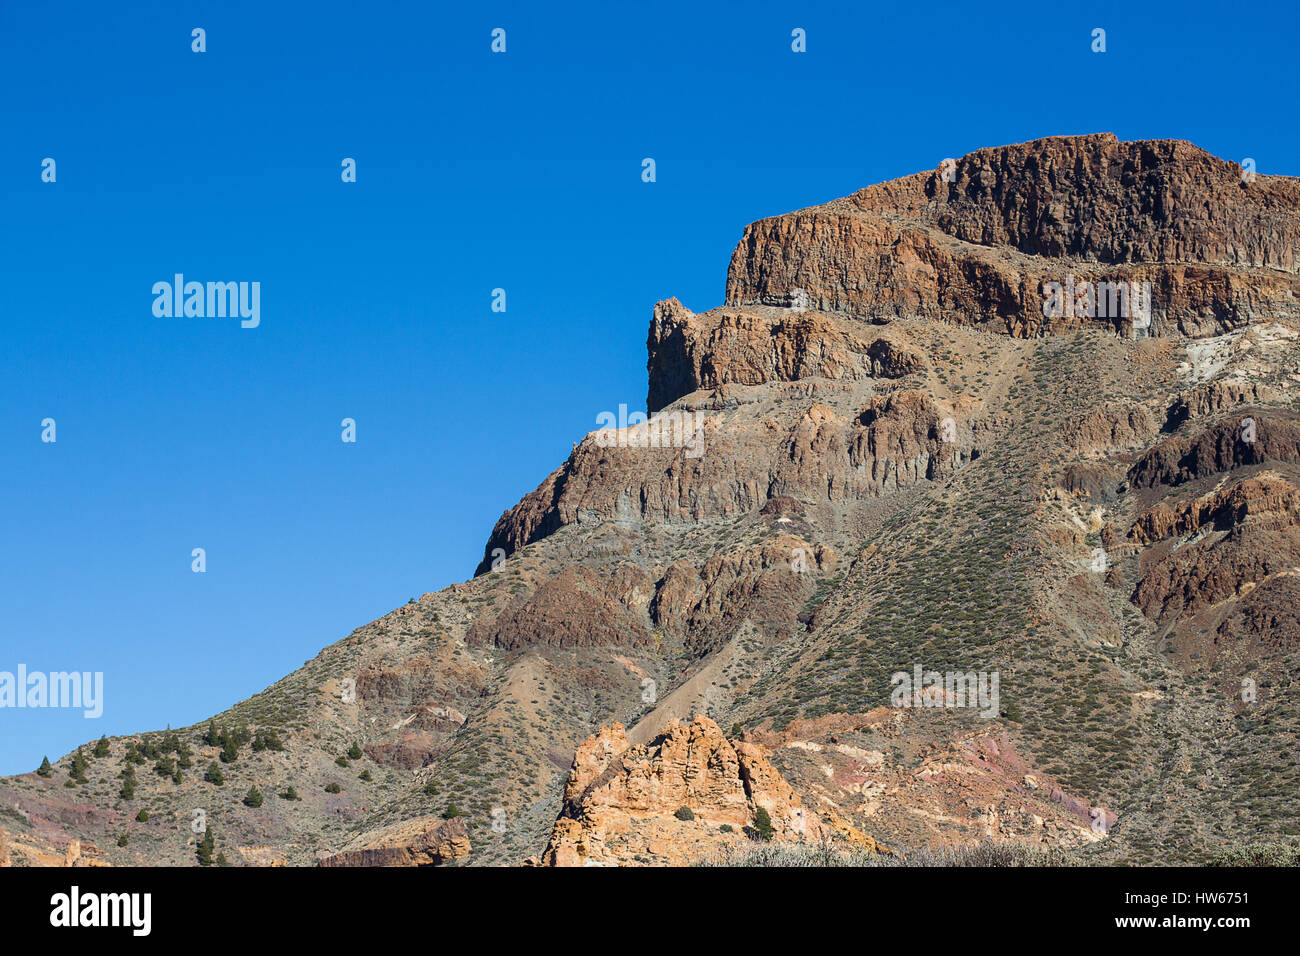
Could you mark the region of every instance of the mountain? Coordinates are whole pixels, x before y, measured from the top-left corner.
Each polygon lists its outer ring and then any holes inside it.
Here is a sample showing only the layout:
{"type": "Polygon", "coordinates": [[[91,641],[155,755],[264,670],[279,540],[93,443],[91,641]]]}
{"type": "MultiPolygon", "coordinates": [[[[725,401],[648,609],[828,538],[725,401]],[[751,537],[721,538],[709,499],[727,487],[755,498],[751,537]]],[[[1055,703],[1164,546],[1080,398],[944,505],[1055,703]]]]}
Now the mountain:
{"type": "Polygon", "coordinates": [[[60,860],[75,839],[78,859],[119,865],[196,862],[204,821],[227,862],[259,865],[674,864],[743,856],[763,843],[900,862],[992,843],[1079,863],[1206,862],[1233,848],[1297,837],[1296,680],[1300,638],[1300,180],[1249,173],[1183,141],[1122,142],[1104,133],[987,149],[825,204],[750,224],[731,258],[724,305],[698,314],[673,298],[655,305],[648,336],[648,421],[609,418],[493,527],[474,578],[416,600],[355,631],[270,688],[197,726],[85,745],[85,783],[70,782],[73,754],[51,771],[0,780],[0,819],[14,863],[60,860]],[[135,768],[132,800],[121,796],[127,757],[135,768]]]}

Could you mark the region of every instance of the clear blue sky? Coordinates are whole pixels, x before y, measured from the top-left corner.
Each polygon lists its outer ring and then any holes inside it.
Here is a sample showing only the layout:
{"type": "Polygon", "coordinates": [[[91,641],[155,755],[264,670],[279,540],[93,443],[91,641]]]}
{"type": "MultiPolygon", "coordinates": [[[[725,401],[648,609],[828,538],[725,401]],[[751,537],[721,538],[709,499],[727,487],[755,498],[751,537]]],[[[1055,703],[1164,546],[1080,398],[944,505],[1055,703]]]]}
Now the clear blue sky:
{"type": "Polygon", "coordinates": [[[675,295],[696,311],[720,304],[729,254],[746,222],[833,198],[983,147],[1055,134],[1111,131],[1123,138],[1187,138],[1228,159],[1255,158],[1260,172],[1300,173],[1294,4],[971,3],[521,4],[354,3],[178,2],[12,2],[0,6],[0,669],[104,671],[104,716],[57,710],[0,710],[0,773],[26,771],[90,738],[191,723],[263,688],[353,629],[413,597],[471,575],[494,520],[559,464],[601,410],[645,406],[645,333],[654,301],[675,295]],[[245,331],[234,319],[154,317],[151,286],[179,272],[194,280],[261,282],[261,327],[245,331]],[[358,182],[340,182],[342,158],[358,160],[358,182]],[[507,29],[507,53],[489,51],[492,28],[507,29]],[[1090,52],[1092,28],[1107,29],[1107,53],[1090,52]],[[207,549],[207,573],[190,572],[192,548],[207,549]],[[206,29],[207,53],[191,53],[191,28],[206,29]],[[57,420],[57,444],[40,442],[43,418],[57,420]],[[340,441],[342,418],[357,420],[357,443],[340,441]],[[642,158],[657,160],[657,183],[641,182],[642,158]],[[793,28],[807,30],[807,53],[790,51],[793,28]],[[56,159],[56,183],[40,182],[43,158],[56,159]],[[495,287],[507,289],[506,313],[489,310],[495,287]]]}

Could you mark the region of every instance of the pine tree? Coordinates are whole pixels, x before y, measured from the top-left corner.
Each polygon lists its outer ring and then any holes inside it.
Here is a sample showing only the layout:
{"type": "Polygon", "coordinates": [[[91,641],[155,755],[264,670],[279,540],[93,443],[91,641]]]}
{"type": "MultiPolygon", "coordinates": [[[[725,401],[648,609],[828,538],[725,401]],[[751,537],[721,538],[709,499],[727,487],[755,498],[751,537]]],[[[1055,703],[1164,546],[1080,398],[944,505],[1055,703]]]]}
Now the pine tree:
{"type": "Polygon", "coordinates": [[[230,763],[235,762],[238,758],[238,742],[236,737],[223,731],[222,734],[222,751],[220,755],[221,762],[230,763]]]}
{"type": "Polygon", "coordinates": [[[263,794],[253,785],[243,799],[243,803],[250,808],[260,808],[263,804],[263,794]]]}
{"type": "Polygon", "coordinates": [[[448,819],[449,820],[463,815],[459,807],[453,802],[449,802],[446,809],[443,814],[444,819],[448,819]]]}
{"type": "Polygon", "coordinates": [[[224,785],[224,776],[217,762],[213,761],[208,767],[204,777],[205,780],[219,786],[224,785]]]}
{"type": "Polygon", "coordinates": [[[125,801],[133,801],[135,794],[135,784],[133,776],[124,779],[122,786],[119,793],[119,798],[125,801]]]}
{"type": "Polygon", "coordinates": [[[86,758],[83,753],[80,747],[74,754],[70,775],[70,779],[78,783],[86,783],[85,773],[88,763],[86,758]]]}
{"type": "Polygon", "coordinates": [[[149,819],[149,814],[146,809],[142,808],[138,813],[136,817],[137,822],[147,822],[149,819]]]}
{"type": "Polygon", "coordinates": [[[106,736],[101,736],[94,749],[93,755],[98,758],[109,756],[110,752],[110,746],[106,736]]]}
{"type": "Polygon", "coordinates": [[[197,853],[198,861],[201,866],[211,866],[213,859],[212,855],[215,843],[211,827],[206,827],[203,836],[198,843],[197,853]]]}
{"type": "Polygon", "coordinates": [[[119,847],[123,847],[127,846],[129,842],[129,838],[128,834],[124,833],[118,838],[117,844],[119,847]]]}
{"type": "Polygon", "coordinates": [[[363,753],[357,742],[353,742],[346,755],[349,758],[353,760],[362,759],[363,753]]]}
{"type": "Polygon", "coordinates": [[[291,784],[285,791],[280,793],[279,796],[283,799],[290,801],[296,801],[301,799],[296,790],[291,784]]]}
{"type": "Polygon", "coordinates": [[[219,742],[219,734],[214,720],[210,720],[207,731],[203,738],[204,742],[210,746],[218,746],[219,742]]]}
{"type": "Polygon", "coordinates": [[[776,833],[771,821],[769,813],[766,809],[759,807],[756,812],[754,818],[754,829],[759,838],[764,841],[770,841],[776,833]]]}
{"type": "Polygon", "coordinates": [[[52,775],[52,767],[47,756],[43,758],[42,763],[36,772],[39,776],[47,778],[52,775]]]}

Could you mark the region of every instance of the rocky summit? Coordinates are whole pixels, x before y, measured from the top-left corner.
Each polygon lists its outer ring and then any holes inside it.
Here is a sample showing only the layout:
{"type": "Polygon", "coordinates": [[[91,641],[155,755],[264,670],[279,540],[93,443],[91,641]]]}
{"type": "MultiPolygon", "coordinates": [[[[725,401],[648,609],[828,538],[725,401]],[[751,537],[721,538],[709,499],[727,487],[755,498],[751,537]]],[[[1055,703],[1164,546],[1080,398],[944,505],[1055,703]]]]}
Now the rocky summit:
{"type": "Polygon", "coordinates": [[[1184,141],[1123,142],[1101,133],[989,148],[821,205],[749,224],[730,259],[724,304],[698,313],[674,298],[654,305],[648,336],[648,418],[597,429],[492,528],[475,577],[409,603],[345,637],[275,685],[192,727],[88,742],[40,772],[0,780],[0,864],[475,865],[675,865],[831,853],[874,864],[953,860],[994,843],[1038,859],[1081,864],[1206,863],[1251,844],[1284,844],[1297,838],[1300,622],[1300,180],[1246,172],[1184,141]]]}

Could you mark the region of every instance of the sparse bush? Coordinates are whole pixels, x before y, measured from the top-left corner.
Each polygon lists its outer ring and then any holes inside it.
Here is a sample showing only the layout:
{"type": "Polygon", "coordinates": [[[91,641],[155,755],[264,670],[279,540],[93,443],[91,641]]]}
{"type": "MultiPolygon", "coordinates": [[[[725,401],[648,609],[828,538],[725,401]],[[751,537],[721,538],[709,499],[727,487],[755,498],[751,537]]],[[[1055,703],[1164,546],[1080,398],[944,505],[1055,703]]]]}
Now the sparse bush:
{"type": "Polygon", "coordinates": [[[687,806],[681,806],[675,811],[674,815],[678,820],[685,821],[694,821],[695,815],[693,811],[687,806]]]}

